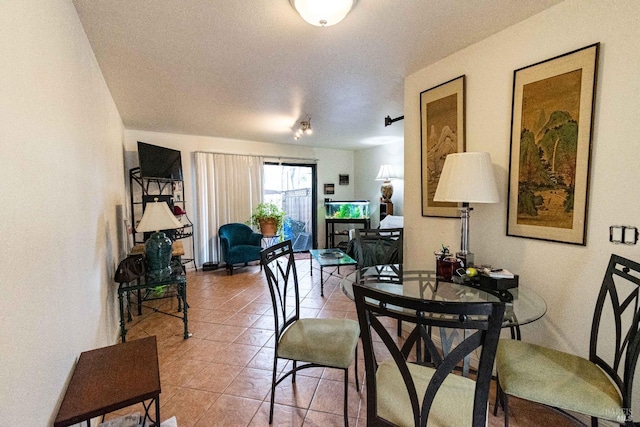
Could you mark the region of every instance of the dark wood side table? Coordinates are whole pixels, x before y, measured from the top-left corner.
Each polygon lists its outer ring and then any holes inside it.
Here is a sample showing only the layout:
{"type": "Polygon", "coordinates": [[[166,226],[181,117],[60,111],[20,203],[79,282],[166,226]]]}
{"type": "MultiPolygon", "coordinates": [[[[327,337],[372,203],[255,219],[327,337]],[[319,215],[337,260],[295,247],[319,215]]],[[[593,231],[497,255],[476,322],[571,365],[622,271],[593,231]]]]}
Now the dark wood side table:
{"type": "Polygon", "coordinates": [[[390,201],[383,201],[381,198],[379,209],[379,214],[380,220],[384,219],[387,215],[393,215],[393,203],[390,201]]]}
{"type": "Polygon", "coordinates": [[[160,409],[159,396],[161,392],[156,336],[141,339],[88,351],[82,353],[76,365],[54,423],[54,427],[65,427],[86,421],[88,427],[91,419],[137,403],[142,402],[145,409],[143,424],[148,420],[152,426],[160,427],[160,409]],[[149,411],[155,403],[155,420],[150,416],[149,411]]]}

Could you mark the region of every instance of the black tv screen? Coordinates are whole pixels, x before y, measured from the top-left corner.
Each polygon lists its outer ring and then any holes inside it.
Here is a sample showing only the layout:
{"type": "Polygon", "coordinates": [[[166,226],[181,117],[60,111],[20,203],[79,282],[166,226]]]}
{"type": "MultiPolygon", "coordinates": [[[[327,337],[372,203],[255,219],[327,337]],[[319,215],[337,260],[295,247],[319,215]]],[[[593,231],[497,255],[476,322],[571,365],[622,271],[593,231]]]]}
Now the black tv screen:
{"type": "Polygon", "coordinates": [[[140,174],[142,178],[169,180],[182,180],[182,174],[181,155],[180,151],[153,145],[138,141],[138,154],[140,169],[140,174]]]}

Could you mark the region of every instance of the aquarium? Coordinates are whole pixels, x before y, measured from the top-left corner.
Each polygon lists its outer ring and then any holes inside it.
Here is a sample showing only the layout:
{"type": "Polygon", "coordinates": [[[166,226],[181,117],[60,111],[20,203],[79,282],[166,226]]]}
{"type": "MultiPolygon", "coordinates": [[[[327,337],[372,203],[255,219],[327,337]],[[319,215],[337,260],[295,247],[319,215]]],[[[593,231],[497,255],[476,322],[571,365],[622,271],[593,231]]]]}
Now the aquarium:
{"type": "Polygon", "coordinates": [[[368,219],[370,216],[369,201],[365,200],[356,200],[354,201],[333,201],[325,202],[325,215],[326,219],[368,219]]]}

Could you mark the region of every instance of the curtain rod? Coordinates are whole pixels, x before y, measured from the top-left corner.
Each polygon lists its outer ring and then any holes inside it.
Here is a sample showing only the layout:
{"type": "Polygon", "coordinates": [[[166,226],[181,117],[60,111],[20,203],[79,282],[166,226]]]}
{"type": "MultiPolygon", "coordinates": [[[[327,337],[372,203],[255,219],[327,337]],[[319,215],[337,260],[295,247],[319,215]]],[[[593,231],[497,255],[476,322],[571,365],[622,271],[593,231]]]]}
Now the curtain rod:
{"type": "Polygon", "coordinates": [[[235,153],[215,152],[209,151],[195,151],[195,153],[216,154],[236,155],[240,155],[258,157],[263,157],[264,159],[279,160],[279,161],[284,160],[298,160],[315,162],[317,163],[319,159],[315,158],[291,157],[292,156],[279,156],[261,155],[257,154],[235,153]]]}

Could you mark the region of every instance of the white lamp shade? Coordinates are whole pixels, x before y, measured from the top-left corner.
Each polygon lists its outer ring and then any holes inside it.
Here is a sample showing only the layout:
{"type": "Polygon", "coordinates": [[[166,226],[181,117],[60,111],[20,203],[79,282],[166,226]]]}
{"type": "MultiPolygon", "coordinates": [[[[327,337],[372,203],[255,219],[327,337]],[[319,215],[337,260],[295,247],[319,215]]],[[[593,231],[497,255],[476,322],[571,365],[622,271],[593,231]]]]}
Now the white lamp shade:
{"type": "Polygon", "coordinates": [[[454,153],[447,155],[434,197],[434,201],[447,202],[490,203],[499,203],[499,197],[493,167],[489,153],[481,152],[466,152],[462,153],[454,153]]]}
{"type": "Polygon", "coordinates": [[[301,16],[304,20],[313,25],[318,26],[330,26],[338,23],[343,20],[356,4],[357,0],[289,0],[294,8],[301,16]]]}
{"type": "Polygon", "coordinates": [[[159,202],[156,200],[155,202],[147,204],[142,217],[136,229],[136,232],[151,232],[163,230],[183,228],[183,224],[178,221],[165,202],[159,202]]]}
{"type": "Polygon", "coordinates": [[[378,174],[375,179],[375,180],[380,181],[388,181],[392,179],[398,179],[398,177],[391,165],[381,165],[378,174]]]}

